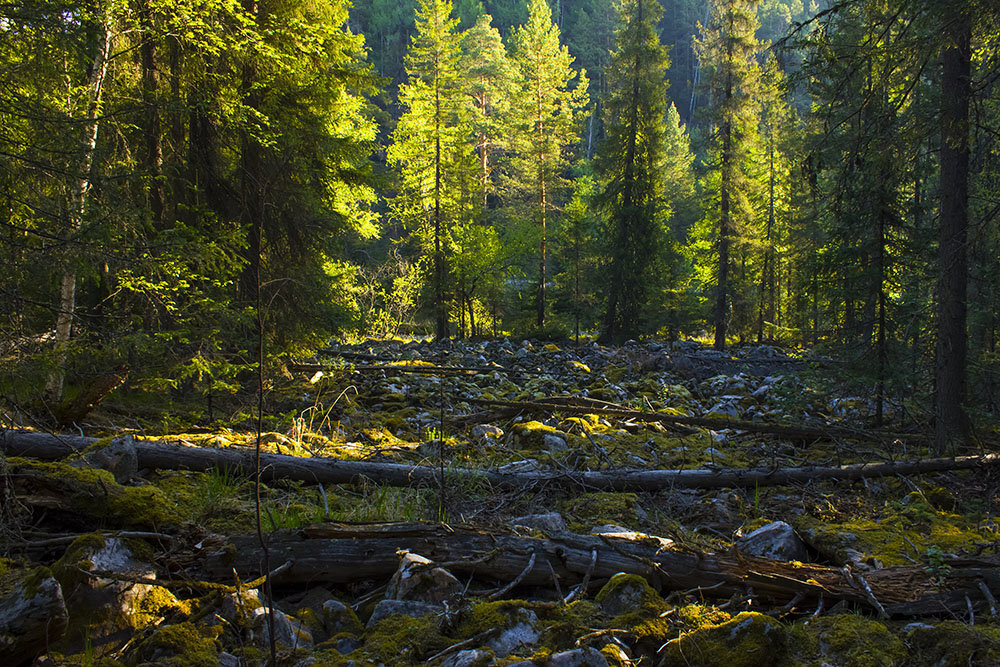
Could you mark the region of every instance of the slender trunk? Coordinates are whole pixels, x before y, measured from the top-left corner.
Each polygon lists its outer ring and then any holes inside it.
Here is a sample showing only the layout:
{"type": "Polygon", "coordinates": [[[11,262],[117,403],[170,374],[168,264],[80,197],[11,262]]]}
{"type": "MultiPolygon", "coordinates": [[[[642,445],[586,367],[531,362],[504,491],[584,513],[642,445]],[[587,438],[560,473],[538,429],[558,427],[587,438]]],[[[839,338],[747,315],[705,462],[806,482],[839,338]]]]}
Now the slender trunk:
{"type": "Polygon", "coordinates": [[[962,443],[967,438],[968,424],[964,408],[967,341],[966,324],[966,304],[968,269],[967,255],[969,140],[969,111],[971,95],[971,18],[964,12],[954,18],[954,25],[948,30],[951,38],[943,52],[940,167],[940,205],[938,307],[938,330],[935,371],[935,449],[940,454],[962,443]]]}
{"type": "Polygon", "coordinates": [[[149,180],[148,192],[151,217],[154,228],[160,231],[164,226],[165,186],[162,176],[162,154],[160,114],[156,98],[159,80],[159,74],[156,62],[156,46],[153,15],[148,0],[142,0],[140,7],[140,17],[143,33],[140,49],[140,57],[142,65],[142,89],[146,120],[146,167],[149,180]]]}
{"type": "MultiPolygon", "coordinates": [[[[88,197],[92,184],[91,171],[99,133],[99,114],[112,40],[112,33],[108,18],[105,14],[99,20],[90,70],[88,77],[86,95],[87,99],[86,114],[83,124],[83,140],[75,180],[70,186],[68,200],[68,236],[73,237],[82,227],[88,204],[88,197]]],[[[62,397],[67,349],[75,313],[75,293],[77,272],[74,259],[70,257],[66,261],[60,284],[60,292],[56,323],[54,364],[46,385],[46,394],[51,402],[58,403],[62,397]]]]}
{"type": "MultiPolygon", "coordinates": [[[[262,259],[262,234],[264,211],[264,182],[263,153],[261,145],[252,135],[249,128],[244,128],[241,134],[240,177],[240,218],[241,226],[247,230],[248,245],[244,257],[246,263],[241,276],[240,286],[241,298],[249,303],[255,300],[262,259]]],[[[244,104],[250,109],[260,111],[263,104],[263,93],[255,83],[257,72],[253,64],[247,63],[243,68],[241,85],[244,104]]],[[[254,0],[245,0],[244,7],[249,14],[256,17],[258,25],[263,25],[265,18],[263,7],[254,0]]]]}
{"type": "Polygon", "coordinates": [[[441,240],[442,232],[441,208],[442,188],[442,174],[441,165],[442,159],[441,136],[441,103],[439,85],[436,80],[435,85],[435,176],[434,199],[435,277],[436,318],[435,336],[439,341],[448,337],[447,324],[447,312],[444,300],[444,265],[441,240]]]}
{"type": "MultiPolygon", "coordinates": [[[[715,330],[714,349],[724,350],[727,334],[729,258],[730,232],[730,189],[732,185],[732,132],[728,118],[723,123],[721,130],[723,138],[720,196],[720,215],[718,245],[718,272],[715,311],[715,330]]],[[[732,93],[731,87],[727,86],[727,99],[732,93]]]]}
{"type": "Polygon", "coordinates": [[[878,315],[878,332],[876,341],[877,353],[876,416],[876,425],[882,427],[883,419],[887,365],[886,316],[886,293],[884,285],[886,257],[886,211],[881,211],[879,218],[879,232],[876,269],[878,282],[878,295],[877,299],[878,315]]]}
{"type": "Polygon", "coordinates": [[[546,184],[544,174],[540,171],[539,178],[540,198],[539,196],[541,237],[540,244],[539,277],[539,282],[537,292],[537,325],[540,329],[544,326],[546,299],[546,265],[547,243],[546,218],[547,199],[546,184]]]}

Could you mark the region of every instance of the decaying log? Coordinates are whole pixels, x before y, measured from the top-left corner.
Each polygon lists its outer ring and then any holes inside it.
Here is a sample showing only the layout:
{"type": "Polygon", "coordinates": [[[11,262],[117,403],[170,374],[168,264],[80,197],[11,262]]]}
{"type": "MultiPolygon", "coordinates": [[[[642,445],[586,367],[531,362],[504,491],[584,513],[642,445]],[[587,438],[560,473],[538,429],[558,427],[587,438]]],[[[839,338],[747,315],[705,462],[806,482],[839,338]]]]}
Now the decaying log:
{"type": "Polygon", "coordinates": [[[128,376],[129,368],[128,364],[122,364],[110,372],[93,379],[89,384],[85,386],[77,396],[63,405],[59,410],[59,420],[60,426],[67,427],[81,420],[88,414],[107,396],[124,383],[128,376]]]}
{"type": "Polygon", "coordinates": [[[547,375],[551,374],[543,371],[529,369],[507,368],[497,366],[475,367],[425,364],[415,365],[383,364],[353,364],[349,366],[339,367],[328,364],[300,363],[293,363],[286,366],[290,372],[312,373],[321,372],[349,372],[353,373],[378,372],[383,372],[389,375],[404,373],[435,375],[467,375],[499,373],[513,375],[547,375]]]}
{"type": "Polygon", "coordinates": [[[5,664],[16,665],[43,653],[65,633],[68,623],[68,613],[59,583],[51,576],[46,577],[36,572],[11,593],[0,601],[0,656],[5,664]]]}
{"type": "MultiPolygon", "coordinates": [[[[523,489],[536,484],[609,491],[654,491],[672,488],[750,488],[798,483],[826,479],[851,480],[884,476],[923,474],[942,471],[982,468],[1000,463],[1000,454],[822,466],[741,469],[701,468],[682,470],[619,469],[613,470],[562,472],[547,470],[511,471],[445,467],[446,480],[479,483],[498,489],[523,489]]],[[[298,480],[314,483],[356,483],[366,480],[392,486],[407,487],[438,484],[439,468],[435,466],[319,458],[303,458],[278,454],[261,454],[262,478],[268,481],[277,479],[298,480]]],[[[255,469],[251,449],[197,447],[157,441],[135,441],[139,468],[203,470],[214,469],[229,470],[248,475],[255,469]]],[[[59,436],[18,430],[0,430],[0,449],[11,456],[24,456],[45,459],[58,459],[83,449],[96,440],[77,436],[59,436]]]]}
{"type": "MultiPolygon", "coordinates": [[[[427,523],[352,525],[328,523],[311,526],[296,534],[277,533],[268,547],[272,558],[291,561],[291,566],[275,578],[275,584],[313,585],[389,578],[398,566],[397,550],[404,549],[432,559],[454,573],[503,583],[521,577],[521,585],[552,587],[554,571],[562,589],[579,582],[589,573],[596,585],[619,572],[641,575],[659,590],[701,589],[704,594],[723,597],[752,590],[755,597],[770,604],[781,604],[796,597],[802,600],[844,600],[866,607],[874,606],[873,599],[892,617],[966,613],[966,596],[978,608],[988,611],[989,605],[979,586],[980,581],[991,591],[1000,591],[1000,561],[951,560],[943,583],[921,566],[894,567],[865,572],[863,577],[846,570],[815,564],[776,561],[745,555],[735,551],[711,554],[665,545],[661,539],[632,533],[600,535],[557,534],[546,539],[478,532],[474,530],[427,523]]],[[[224,577],[235,567],[241,577],[251,578],[261,571],[255,536],[235,538],[234,548],[206,560],[207,576],[224,577]]]]}
{"type": "Polygon", "coordinates": [[[913,442],[922,442],[928,439],[926,435],[910,433],[892,433],[832,426],[811,426],[791,425],[733,419],[724,417],[702,417],[675,415],[658,412],[645,412],[626,408],[610,403],[575,397],[554,397],[546,400],[516,402],[481,399],[465,399],[470,403],[489,406],[508,411],[530,412],[546,414],[557,412],[568,414],[591,414],[630,419],[647,423],[656,422],[675,425],[715,429],[732,429],[755,433],[762,433],[774,435],[791,440],[804,441],[828,440],[832,439],[886,443],[901,440],[913,442]]]}

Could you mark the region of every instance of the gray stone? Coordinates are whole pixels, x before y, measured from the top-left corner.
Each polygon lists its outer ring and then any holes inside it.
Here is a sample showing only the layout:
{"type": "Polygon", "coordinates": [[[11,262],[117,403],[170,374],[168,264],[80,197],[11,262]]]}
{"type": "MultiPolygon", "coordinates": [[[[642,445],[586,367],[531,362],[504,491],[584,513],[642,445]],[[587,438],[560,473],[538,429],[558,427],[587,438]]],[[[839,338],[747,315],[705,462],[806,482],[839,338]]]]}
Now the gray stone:
{"type": "Polygon", "coordinates": [[[495,661],[493,653],[487,650],[479,649],[474,649],[470,650],[464,650],[450,656],[444,660],[441,667],[484,667],[488,665],[492,665],[495,661]]]}
{"type": "Polygon", "coordinates": [[[534,611],[521,608],[517,610],[511,626],[503,630],[497,635],[487,641],[487,645],[493,650],[497,657],[504,657],[520,648],[533,646],[537,641],[541,632],[536,628],[538,621],[534,611]]]}
{"type": "Polygon", "coordinates": [[[386,593],[386,599],[415,601],[439,604],[461,594],[464,588],[460,581],[445,569],[434,566],[433,561],[414,553],[404,552],[397,570],[390,581],[386,593]]]}
{"type": "Polygon", "coordinates": [[[739,407],[731,403],[720,402],[714,405],[705,416],[714,417],[739,418],[741,414],[741,411],[739,407]]]}
{"type": "Polygon", "coordinates": [[[920,630],[923,631],[932,631],[936,629],[936,627],[927,623],[917,622],[911,622],[901,628],[900,632],[904,634],[920,630]]]}
{"type": "Polygon", "coordinates": [[[741,552],[775,560],[788,561],[792,560],[803,561],[808,557],[805,545],[790,525],[783,521],[775,521],[759,528],[739,539],[736,546],[741,552]]]}
{"type": "Polygon", "coordinates": [[[340,654],[345,655],[351,653],[361,647],[363,643],[359,638],[352,636],[345,636],[337,640],[334,647],[340,654]]]}
{"type": "Polygon", "coordinates": [[[591,647],[585,647],[561,652],[551,655],[547,664],[550,667],[608,667],[608,661],[601,652],[591,647]]]}
{"type": "Polygon", "coordinates": [[[373,627],[381,620],[390,615],[399,614],[415,617],[419,617],[431,614],[439,614],[445,610],[442,606],[425,602],[396,600],[385,599],[380,601],[376,606],[366,625],[369,629],[373,627]]]}
{"type": "Polygon", "coordinates": [[[218,659],[219,667],[240,667],[240,660],[236,656],[226,652],[219,653],[218,659]]]}
{"type": "Polygon", "coordinates": [[[228,622],[238,627],[247,627],[257,615],[257,610],[263,608],[258,591],[253,589],[227,593],[221,600],[219,615],[228,622]]]}
{"type": "MultiPolygon", "coordinates": [[[[301,622],[279,610],[274,609],[274,625],[275,641],[290,648],[311,648],[314,642],[311,632],[301,622]]],[[[252,621],[252,626],[260,646],[267,647],[270,643],[270,635],[269,612],[265,606],[254,610],[254,617],[252,621]]]]}
{"type": "Polygon", "coordinates": [[[522,526],[542,531],[549,534],[553,534],[563,532],[567,530],[567,525],[563,517],[558,512],[551,512],[540,514],[528,515],[512,519],[509,524],[513,526],[522,526]]]}
{"type": "Polygon", "coordinates": [[[479,439],[488,439],[486,438],[501,439],[504,435],[504,431],[495,425],[485,424],[480,424],[473,427],[471,431],[472,437],[479,439]]]}
{"type": "Polygon", "coordinates": [[[543,447],[550,452],[561,452],[566,450],[568,446],[566,440],[562,437],[551,434],[545,434],[543,437],[543,447]]]}
{"type": "Polygon", "coordinates": [[[361,630],[361,625],[356,615],[351,608],[338,600],[334,599],[330,599],[323,603],[321,610],[321,616],[324,627],[330,635],[334,635],[344,632],[355,632],[361,630]]]}

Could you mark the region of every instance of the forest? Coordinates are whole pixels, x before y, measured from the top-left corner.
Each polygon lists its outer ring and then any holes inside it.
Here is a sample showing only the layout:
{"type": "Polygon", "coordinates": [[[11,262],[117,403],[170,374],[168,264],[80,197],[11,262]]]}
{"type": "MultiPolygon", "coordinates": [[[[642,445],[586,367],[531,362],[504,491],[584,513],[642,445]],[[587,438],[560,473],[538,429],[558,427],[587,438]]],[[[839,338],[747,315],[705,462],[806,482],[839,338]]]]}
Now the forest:
{"type": "Polygon", "coordinates": [[[0,332],[0,664],[25,665],[844,665],[1000,664],[1000,418],[1000,6],[982,0],[21,0],[0,3],[0,332]]]}

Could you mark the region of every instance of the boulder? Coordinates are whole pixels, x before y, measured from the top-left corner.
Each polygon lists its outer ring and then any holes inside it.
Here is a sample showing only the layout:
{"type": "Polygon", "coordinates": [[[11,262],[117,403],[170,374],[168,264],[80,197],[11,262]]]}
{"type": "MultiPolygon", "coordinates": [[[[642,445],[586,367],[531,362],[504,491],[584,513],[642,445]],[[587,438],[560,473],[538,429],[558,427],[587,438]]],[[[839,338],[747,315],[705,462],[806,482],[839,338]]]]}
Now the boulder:
{"type": "Polygon", "coordinates": [[[433,561],[414,553],[403,551],[398,569],[390,581],[386,593],[386,599],[414,601],[436,604],[440,604],[461,594],[465,587],[450,572],[434,565],[433,561]]]}
{"type": "Polygon", "coordinates": [[[783,521],[774,521],[758,528],[738,540],[736,546],[741,552],[757,556],[784,561],[803,561],[807,559],[807,553],[806,546],[790,525],[783,521]]]}
{"type": "Polygon", "coordinates": [[[599,651],[591,647],[580,648],[564,651],[551,655],[548,662],[548,667],[607,667],[609,663],[604,655],[599,651]]]}
{"type": "Polygon", "coordinates": [[[374,627],[379,621],[393,614],[399,614],[416,618],[432,614],[441,614],[444,610],[443,606],[417,601],[407,601],[386,599],[380,601],[376,606],[366,625],[369,629],[374,627]]]}

